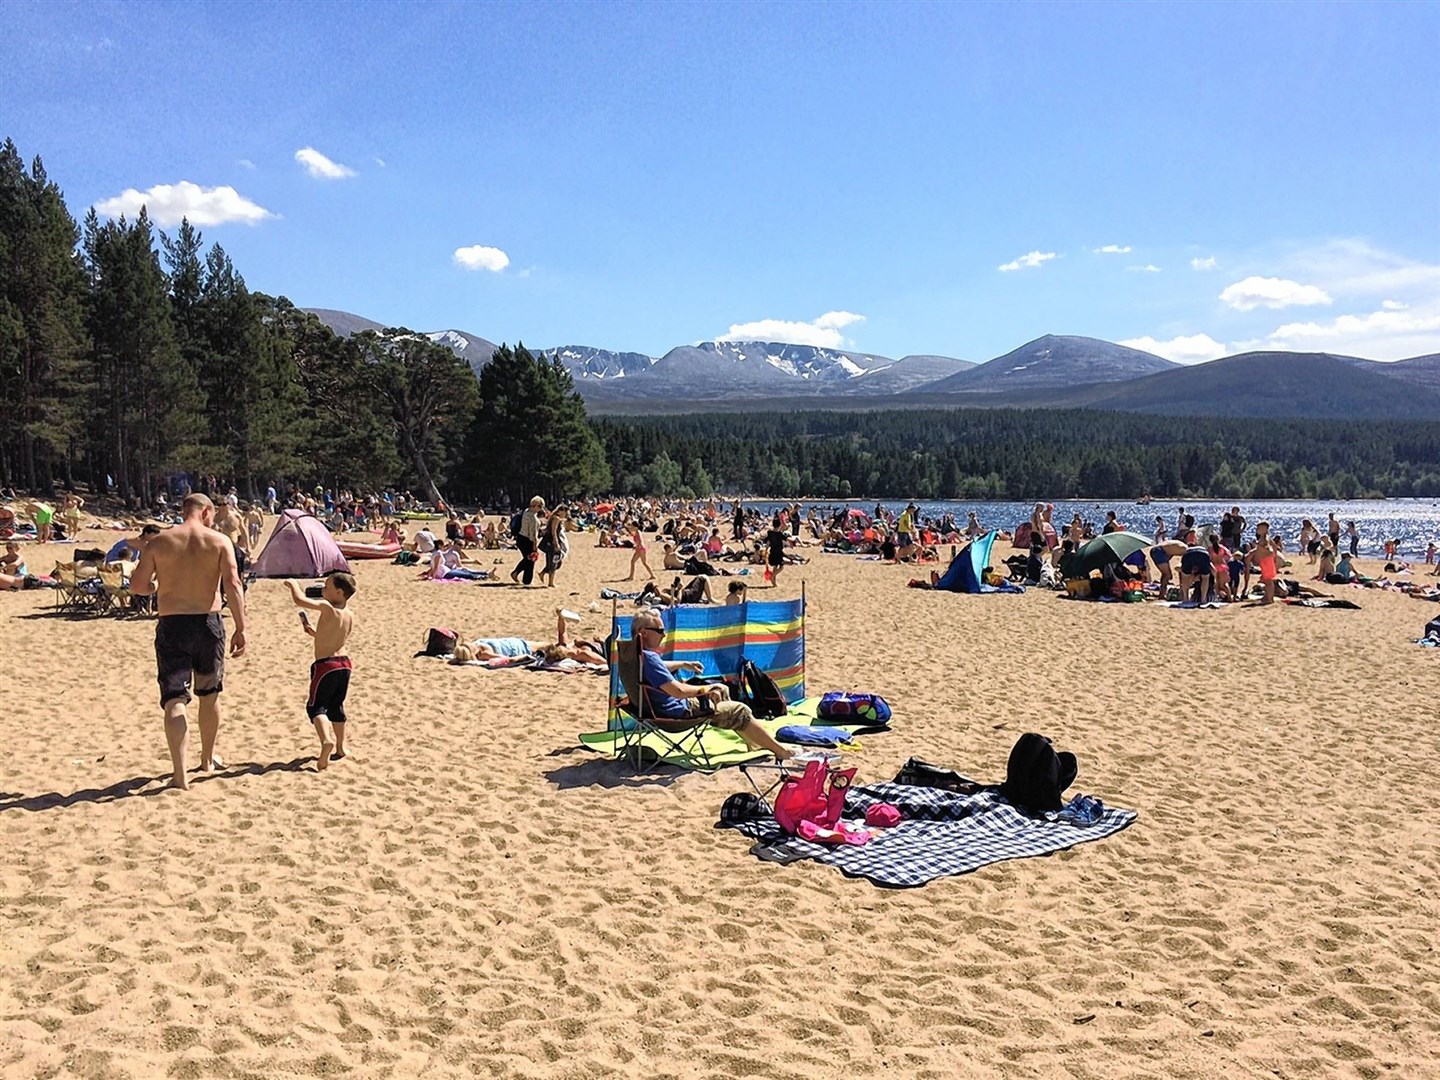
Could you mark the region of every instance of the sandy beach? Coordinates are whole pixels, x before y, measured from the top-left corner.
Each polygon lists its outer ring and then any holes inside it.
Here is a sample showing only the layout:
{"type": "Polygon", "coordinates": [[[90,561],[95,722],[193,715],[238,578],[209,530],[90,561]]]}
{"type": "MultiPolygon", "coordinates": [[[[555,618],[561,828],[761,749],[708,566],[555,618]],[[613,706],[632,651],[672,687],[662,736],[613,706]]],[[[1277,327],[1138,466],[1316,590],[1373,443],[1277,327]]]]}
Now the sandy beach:
{"type": "MultiPolygon", "coordinates": [[[[1037,729],[1081,759],[1076,788],[1140,813],[1128,831],[1051,857],[1007,862],[909,891],[883,891],[817,864],[773,865],[751,857],[746,839],[714,825],[724,797],[747,786],[739,773],[638,775],[578,747],[576,734],[604,726],[604,678],[462,668],[412,658],[428,626],[547,638],[558,604],[583,612],[582,630],[604,633],[610,611],[589,612],[602,583],[624,576],[629,552],[594,549],[582,533],[555,589],[417,582],[415,569],[358,563],[349,759],[321,775],[303,708],[309,645],[281,582],[251,587],[249,653],[227,666],[220,773],[170,794],[149,620],[53,618],[51,592],[0,593],[0,900],[0,1076],[11,1077],[987,1077],[1427,1076],[1440,1069],[1440,830],[1433,798],[1439,654],[1410,644],[1438,607],[1374,590],[1331,588],[1363,611],[1242,608],[1206,611],[1062,602],[1053,593],[976,597],[904,589],[914,569],[819,554],[781,576],[782,597],[808,583],[808,688],[879,691],[895,708],[894,732],[865,739],[860,780],[888,780],[910,754],[996,781],[1019,734],[1037,729]]],[[[115,533],[85,532],[81,544],[109,545],[115,533]]]]}

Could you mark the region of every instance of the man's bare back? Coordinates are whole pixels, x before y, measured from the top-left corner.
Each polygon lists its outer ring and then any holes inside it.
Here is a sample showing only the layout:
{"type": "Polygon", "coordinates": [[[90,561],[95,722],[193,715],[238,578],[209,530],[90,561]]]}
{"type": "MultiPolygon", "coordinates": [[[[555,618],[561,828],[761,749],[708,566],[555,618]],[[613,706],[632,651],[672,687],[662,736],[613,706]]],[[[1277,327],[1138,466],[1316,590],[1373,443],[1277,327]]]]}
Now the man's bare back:
{"type": "MultiPolygon", "coordinates": [[[[142,586],[136,592],[146,593],[152,576],[156,579],[159,615],[204,614],[221,611],[221,586],[227,586],[232,600],[241,593],[238,570],[231,542],[223,535],[205,526],[198,516],[152,537],[144,551],[133,578],[142,586]]],[[[243,616],[237,622],[237,635],[243,632],[243,616]]]]}

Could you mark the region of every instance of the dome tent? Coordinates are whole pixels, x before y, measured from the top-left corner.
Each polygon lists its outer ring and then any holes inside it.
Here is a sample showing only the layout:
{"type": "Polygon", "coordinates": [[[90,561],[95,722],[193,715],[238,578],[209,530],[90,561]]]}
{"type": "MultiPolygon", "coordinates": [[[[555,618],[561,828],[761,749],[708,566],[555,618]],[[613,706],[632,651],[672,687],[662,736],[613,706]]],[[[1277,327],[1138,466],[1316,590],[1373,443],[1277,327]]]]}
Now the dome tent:
{"type": "Polygon", "coordinates": [[[285,509],[281,514],[261,554],[249,572],[259,578],[317,577],[335,571],[350,572],[350,566],[332,536],[318,518],[295,509],[285,509]]]}

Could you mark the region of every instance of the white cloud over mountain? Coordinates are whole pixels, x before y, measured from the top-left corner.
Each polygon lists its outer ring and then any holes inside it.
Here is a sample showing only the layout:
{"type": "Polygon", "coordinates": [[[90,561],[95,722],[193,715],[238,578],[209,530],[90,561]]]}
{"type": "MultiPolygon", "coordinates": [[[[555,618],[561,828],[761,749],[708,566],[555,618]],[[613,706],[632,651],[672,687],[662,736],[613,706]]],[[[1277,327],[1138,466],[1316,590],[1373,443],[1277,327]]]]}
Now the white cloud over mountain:
{"type": "Polygon", "coordinates": [[[1019,270],[1023,268],[1035,268],[1050,260],[1057,258],[1057,254],[1053,252],[1042,252],[1037,249],[1029,253],[998,267],[999,272],[1010,272],[1019,270]]]}
{"type": "Polygon", "coordinates": [[[174,185],[158,184],[144,192],[131,188],[114,197],[97,202],[94,207],[98,215],[114,218],[124,215],[133,219],[143,205],[153,222],[162,227],[178,225],[185,217],[196,226],[212,226],[236,222],[253,225],[276,215],[241,195],[231,186],[205,187],[183,180],[174,185]]]}
{"type": "Polygon", "coordinates": [[[453,254],[453,260],[456,265],[471,271],[483,270],[497,273],[504,270],[511,263],[508,255],[498,248],[479,245],[457,248],[453,254]]]}
{"type": "Polygon", "coordinates": [[[1130,254],[1133,248],[1129,245],[1108,244],[1098,248],[1092,249],[1093,253],[1098,254],[1130,254]]]}
{"type": "Polygon", "coordinates": [[[806,322],[766,319],[731,325],[726,334],[716,337],[716,341],[766,341],[838,349],[846,346],[841,330],[850,325],[864,321],[865,316],[843,311],[830,311],[810,322],[806,322]]]}
{"type": "Polygon", "coordinates": [[[343,164],[336,162],[312,147],[306,147],[295,151],[294,159],[303,166],[312,178],[327,180],[335,180],[356,176],[355,170],[343,164]]]}
{"type": "Polygon", "coordinates": [[[1292,280],[1270,277],[1251,276],[1226,287],[1219,296],[1220,300],[1238,311],[1250,311],[1260,307],[1279,309],[1292,306],[1330,305],[1333,301],[1330,295],[1318,286],[1302,284],[1292,280]]]}
{"type": "Polygon", "coordinates": [[[1422,308],[1392,307],[1389,301],[1379,310],[1363,314],[1345,314],[1324,322],[1313,321],[1288,323],[1279,327],[1267,336],[1264,347],[1281,350],[1330,352],[1382,360],[1392,360],[1440,352],[1440,299],[1422,308]]]}
{"type": "Polygon", "coordinates": [[[1146,336],[1122,341],[1117,343],[1130,348],[1139,349],[1178,363],[1191,364],[1217,359],[1227,354],[1227,348],[1205,333],[1186,336],[1180,336],[1167,340],[1158,340],[1150,336],[1146,336]]]}

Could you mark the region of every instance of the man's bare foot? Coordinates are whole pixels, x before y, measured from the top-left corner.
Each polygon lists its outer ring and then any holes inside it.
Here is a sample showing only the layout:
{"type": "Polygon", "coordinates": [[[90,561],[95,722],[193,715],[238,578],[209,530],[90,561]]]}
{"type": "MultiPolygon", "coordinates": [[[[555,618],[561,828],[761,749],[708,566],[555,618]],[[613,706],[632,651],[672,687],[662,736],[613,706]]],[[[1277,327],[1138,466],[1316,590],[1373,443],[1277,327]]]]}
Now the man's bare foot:
{"type": "Polygon", "coordinates": [[[218,754],[212,754],[211,760],[208,764],[202,760],[199,765],[197,771],[204,773],[213,773],[224,768],[224,762],[218,754]]]}
{"type": "Polygon", "coordinates": [[[322,741],[320,752],[317,759],[317,770],[322,771],[326,770],[331,762],[335,747],[335,743],[333,740],[329,741],[322,741]]]}
{"type": "Polygon", "coordinates": [[[182,773],[172,777],[171,781],[167,786],[167,790],[188,791],[190,786],[187,778],[182,773]]]}

